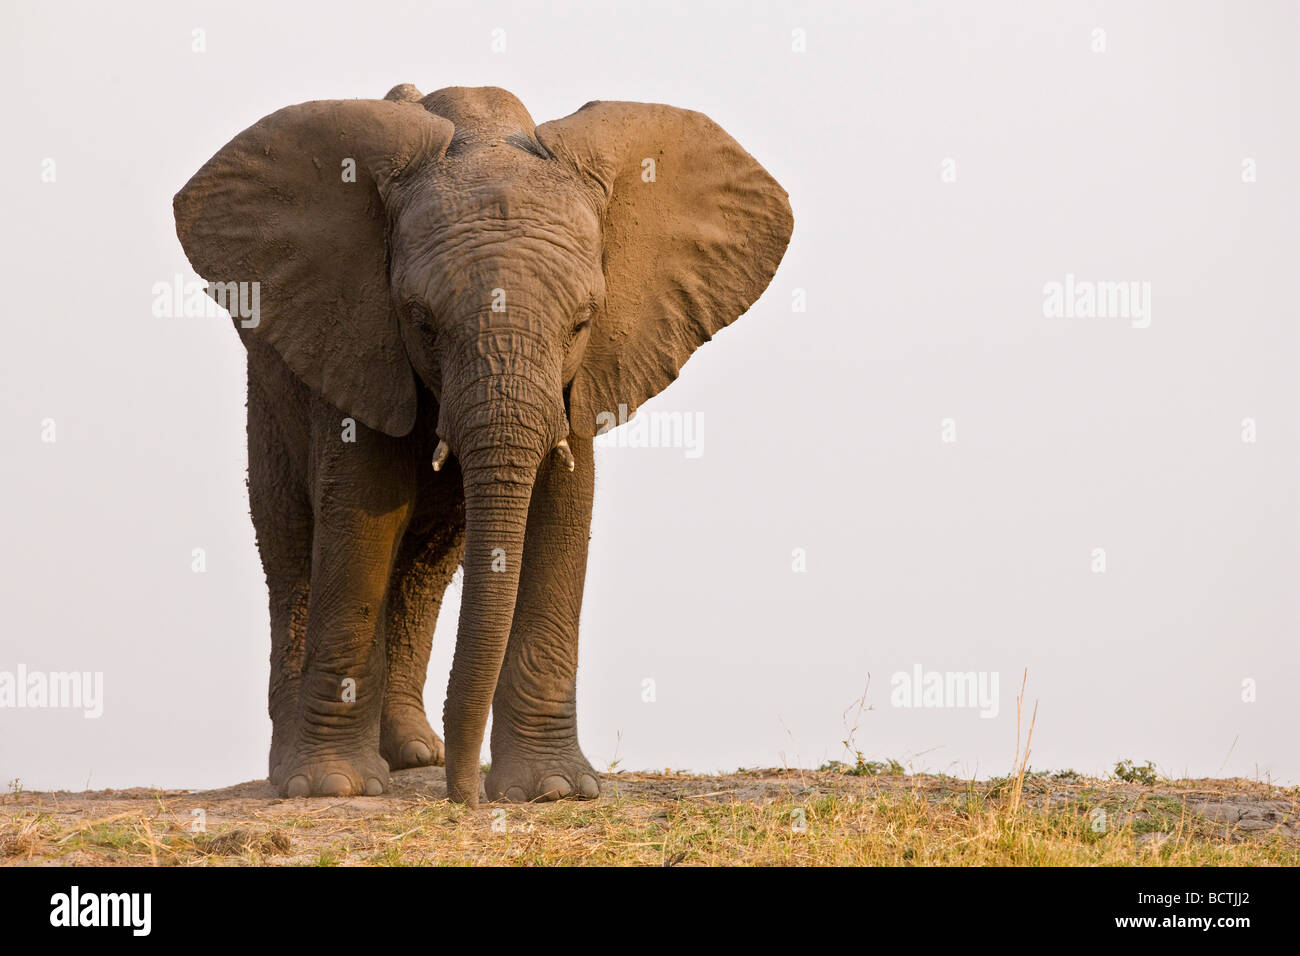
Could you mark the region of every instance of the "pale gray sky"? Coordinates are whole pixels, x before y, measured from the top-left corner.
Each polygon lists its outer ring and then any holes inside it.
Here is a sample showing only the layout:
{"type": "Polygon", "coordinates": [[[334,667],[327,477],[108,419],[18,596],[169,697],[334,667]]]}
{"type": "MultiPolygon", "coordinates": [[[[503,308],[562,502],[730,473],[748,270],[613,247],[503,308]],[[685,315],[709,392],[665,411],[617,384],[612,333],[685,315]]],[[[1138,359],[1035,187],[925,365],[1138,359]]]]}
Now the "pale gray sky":
{"type": "MultiPolygon", "coordinates": [[[[601,449],[579,680],[580,740],[596,767],[730,769],[743,765],[814,765],[843,755],[844,711],[871,685],[855,739],[865,755],[953,773],[1004,774],[1016,751],[1015,697],[1024,667],[1039,707],[1031,764],[1100,773],[1120,758],[1151,759],[1168,774],[1265,776],[1297,783],[1300,658],[1300,450],[1295,299],[1300,8],[1286,2],[721,4],[312,2],[300,16],[260,2],[5,3],[0,22],[6,144],[0,155],[7,341],[0,354],[1,670],[103,671],[103,717],[66,710],[0,709],[0,777],[33,788],[224,785],[266,773],[267,602],[244,490],[244,353],[227,319],[153,317],[152,285],[191,272],[173,232],[171,196],[231,136],[278,107],[315,98],[380,97],[392,86],[500,85],[520,96],[540,124],[598,98],[662,102],[707,112],[765,165],[791,194],[796,234],[777,277],[752,312],[695,355],[678,382],[645,408],[704,416],[704,454],[689,460],[682,449],[601,449]],[[999,674],[998,711],[891,706],[891,674],[924,670],[999,674]],[[1129,316],[1048,318],[1045,285],[1088,282],[1150,283],[1149,309],[1129,316]],[[191,571],[192,549],[206,549],[207,572],[191,571]],[[793,549],[805,549],[806,572],[792,571],[793,549]],[[193,52],[192,30],[205,30],[206,52],[193,52]]],[[[458,610],[453,594],[442,611],[426,697],[438,723],[458,610]]]]}

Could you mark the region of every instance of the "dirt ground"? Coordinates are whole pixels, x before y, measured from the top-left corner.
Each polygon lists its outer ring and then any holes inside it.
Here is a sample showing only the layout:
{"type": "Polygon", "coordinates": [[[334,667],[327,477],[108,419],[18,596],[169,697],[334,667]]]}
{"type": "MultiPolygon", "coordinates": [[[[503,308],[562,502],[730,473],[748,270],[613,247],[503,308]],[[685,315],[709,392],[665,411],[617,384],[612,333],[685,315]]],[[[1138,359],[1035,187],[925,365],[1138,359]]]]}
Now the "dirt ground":
{"type": "Polygon", "coordinates": [[[833,772],[761,769],[720,776],[637,773],[605,774],[601,800],[520,806],[487,804],[472,812],[448,803],[441,767],[395,772],[390,791],[381,797],[281,799],[265,780],[208,791],[115,790],[41,793],[16,790],[0,799],[0,865],[279,865],[589,863],[650,865],[705,864],[915,864],[1300,863],[1300,790],[1238,779],[1161,781],[1151,785],[1085,779],[1073,774],[1029,773],[1017,793],[1015,778],[978,782],[931,775],[859,776],[833,772]]]}

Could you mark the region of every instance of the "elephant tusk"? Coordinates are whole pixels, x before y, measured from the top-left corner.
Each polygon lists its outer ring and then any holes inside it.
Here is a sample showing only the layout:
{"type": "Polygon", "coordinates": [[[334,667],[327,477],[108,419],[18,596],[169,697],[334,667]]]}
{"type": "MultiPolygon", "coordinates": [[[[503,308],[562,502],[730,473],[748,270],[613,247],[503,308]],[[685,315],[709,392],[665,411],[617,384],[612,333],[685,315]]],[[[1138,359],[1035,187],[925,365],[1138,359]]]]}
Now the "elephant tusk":
{"type": "Polygon", "coordinates": [[[435,472],[439,472],[445,463],[450,453],[449,447],[445,441],[440,439],[434,451],[432,462],[432,467],[435,472]]]}
{"type": "Polygon", "coordinates": [[[566,439],[561,439],[555,448],[566,468],[571,472],[575,469],[576,463],[569,445],[566,439]]]}

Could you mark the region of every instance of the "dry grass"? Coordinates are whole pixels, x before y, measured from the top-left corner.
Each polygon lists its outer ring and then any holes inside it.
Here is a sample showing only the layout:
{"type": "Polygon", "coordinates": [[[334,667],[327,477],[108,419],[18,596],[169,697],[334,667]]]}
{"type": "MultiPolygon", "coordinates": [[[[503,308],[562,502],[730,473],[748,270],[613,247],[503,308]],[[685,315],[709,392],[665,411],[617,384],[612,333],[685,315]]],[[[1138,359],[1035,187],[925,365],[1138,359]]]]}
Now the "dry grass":
{"type": "Polygon", "coordinates": [[[407,771],[395,776],[395,794],[346,800],[280,800],[261,782],[209,793],[129,791],[88,794],[19,794],[0,806],[0,862],[16,865],[912,865],[1300,865],[1300,788],[1281,789],[1250,781],[1178,781],[1149,786],[1028,772],[1024,755],[1012,777],[979,783],[935,776],[858,776],[831,772],[767,770],[712,777],[665,774],[619,774],[606,776],[607,796],[596,802],[487,807],[472,812],[436,797],[445,792],[440,770],[407,771]],[[211,833],[191,833],[192,809],[204,808],[211,833]]]}

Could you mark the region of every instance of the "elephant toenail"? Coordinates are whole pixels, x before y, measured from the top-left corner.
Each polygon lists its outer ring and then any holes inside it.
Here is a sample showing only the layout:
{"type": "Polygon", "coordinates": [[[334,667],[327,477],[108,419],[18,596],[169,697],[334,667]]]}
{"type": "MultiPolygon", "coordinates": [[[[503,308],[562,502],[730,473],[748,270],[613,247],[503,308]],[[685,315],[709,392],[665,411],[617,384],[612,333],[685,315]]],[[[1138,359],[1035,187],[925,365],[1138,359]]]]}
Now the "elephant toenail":
{"type": "Polygon", "coordinates": [[[545,800],[550,799],[562,799],[566,797],[572,792],[572,788],[568,780],[561,775],[553,774],[542,780],[539,789],[539,799],[545,800]]]}
{"type": "Polygon", "coordinates": [[[319,791],[320,796],[346,796],[352,792],[351,782],[346,775],[337,772],[326,775],[320,782],[319,791]]]}
{"type": "Polygon", "coordinates": [[[590,774],[581,774],[578,780],[578,792],[581,798],[586,799],[593,799],[599,796],[600,792],[599,782],[590,774]]]}
{"type": "Polygon", "coordinates": [[[527,802],[527,796],[524,790],[518,786],[512,786],[505,792],[503,796],[506,801],[520,803],[527,802]]]}
{"type": "Polygon", "coordinates": [[[296,775],[287,782],[285,786],[285,796],[290,798],[299,797],[307,797],[310,793],[310,784],[308,778],[303,775],[296,775]]]}
{"type": "Polygon", "coordinates": [[[407,742],[402,748],[400,756],[402,763],[407,766],[426,766],[432,762],[433,753],[427,744],[420,740],[416,739],[407,742]]]}
{"type": "Polygon", "coordinates": [[[381,795],[384,791],[383,783],[378,778],[370,778],[366,781],[365,790],[365,795],[370,796],[376,796],[381,795]]]}

